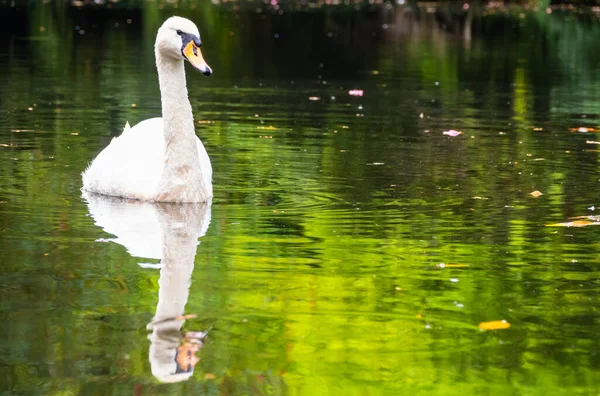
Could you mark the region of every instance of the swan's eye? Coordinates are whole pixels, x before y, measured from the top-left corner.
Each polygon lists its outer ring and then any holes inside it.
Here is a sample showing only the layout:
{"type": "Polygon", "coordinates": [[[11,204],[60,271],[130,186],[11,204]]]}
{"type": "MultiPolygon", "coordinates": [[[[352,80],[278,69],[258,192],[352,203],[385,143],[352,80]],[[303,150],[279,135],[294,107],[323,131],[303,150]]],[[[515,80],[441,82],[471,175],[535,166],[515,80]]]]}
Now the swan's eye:
{"type": "Polygon", "coordinates": [[[181,30],[177,29],[176,32],[178,35],[182,36],[184,34],[181,30]]]}

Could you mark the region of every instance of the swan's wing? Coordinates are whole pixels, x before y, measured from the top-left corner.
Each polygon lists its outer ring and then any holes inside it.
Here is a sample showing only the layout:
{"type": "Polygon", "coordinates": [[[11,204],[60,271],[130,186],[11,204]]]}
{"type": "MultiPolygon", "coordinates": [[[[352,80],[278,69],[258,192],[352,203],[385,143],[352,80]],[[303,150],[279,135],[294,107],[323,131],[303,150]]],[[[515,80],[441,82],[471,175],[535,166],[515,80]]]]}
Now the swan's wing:
{"type": "Polygon", "coordinates": [[[83,175],[83,186],[85,190],[96,193],[113,196],[125,196],[145,200],[152,199],[162,173],[164,164],[164,138],[162,118],[152,118],[141,122],[133,127],[127,123],[122,134],[118,137],[112,139],[111,143],[95,158],[83,175]]]}

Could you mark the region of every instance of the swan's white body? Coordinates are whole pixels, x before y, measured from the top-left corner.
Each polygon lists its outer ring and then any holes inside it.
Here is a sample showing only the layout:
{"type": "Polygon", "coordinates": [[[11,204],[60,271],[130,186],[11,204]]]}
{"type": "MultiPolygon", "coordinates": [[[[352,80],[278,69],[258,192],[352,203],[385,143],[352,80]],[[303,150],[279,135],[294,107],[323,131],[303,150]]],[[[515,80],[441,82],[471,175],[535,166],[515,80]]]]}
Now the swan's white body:
{"type": "Polygon", "coordinates": [[[182,53],[182,30],[199,41],[199,34],[195,25],[189,20],[173,16],[165,22],[158,31],[155,47],[155,54],[160,86],[163,117],[145,120],[130,128],[128,123],[120,137],[114,138],[108,146],[95,158],[83,175],[83,189],[88,192],[147,201],[168,202],[204,202],[212,198],[212,169],[209,157],[202,143],[195,134],[194,124],[191,106],[188,98],[184,66],[184,59],[188,59],[194,66],[208,76],[212,72],[202,57],[197,46],[194,51],[198,50],[200,60],[186,58],[182,53]]]}
{"type": "Polygon", "coordinates": [[[122,134],[112,140],[110,144],[96,157],[90,166],[83,174],[83,181],[84,189],[91,192],[109,196],[124,197],[147,201],[192,202],[203,202],[212,196],[212,170],[209,157],[200,139],[194,136],[195,149],[198,155],[197,168],[201,169],[199,182],[196,190],[185,184],[186,180],[174,173],[175,180],[171,180],[171,185],[181,185],[180,193],[170,199],[161,198],[159,187],[165,168],[165,138],[162,118],[153,118],[142,121],[131,129],[127,123],[122,134]]]}

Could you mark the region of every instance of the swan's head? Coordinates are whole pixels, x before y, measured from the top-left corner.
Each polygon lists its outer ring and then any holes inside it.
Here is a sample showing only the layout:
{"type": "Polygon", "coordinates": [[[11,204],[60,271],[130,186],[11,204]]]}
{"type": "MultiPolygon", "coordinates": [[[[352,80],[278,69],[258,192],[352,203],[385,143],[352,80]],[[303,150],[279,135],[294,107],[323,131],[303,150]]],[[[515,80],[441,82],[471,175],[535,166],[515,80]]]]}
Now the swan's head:
{"type": "Polygon", "coordinates": [[[208,66],[203,57],[200,48],[202,45],[198,29],[194,23],[187,19],[175,16],[166,20],[160,28],[159,28],[155,44],[155,51],[164,56],[182,60],[187,59],[194,67],[208,77],[212,73],[212,69],[208,66]]]}

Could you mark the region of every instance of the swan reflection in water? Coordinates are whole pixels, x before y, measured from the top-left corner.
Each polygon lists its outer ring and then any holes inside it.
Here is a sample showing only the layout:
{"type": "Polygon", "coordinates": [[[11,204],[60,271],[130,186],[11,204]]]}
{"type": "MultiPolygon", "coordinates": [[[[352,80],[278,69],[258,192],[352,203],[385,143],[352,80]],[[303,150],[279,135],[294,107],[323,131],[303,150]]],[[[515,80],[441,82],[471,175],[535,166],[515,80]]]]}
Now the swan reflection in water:
{"type": "Polygon", "coordinates": [[[132,256],[160,260],[160,264],[139,263],[142,268],[160,268],[159,295],[155,316],[147,327],[152,332],[148,337],[150,341],[149,358],[153,375],[162,382],[174,382],[185,381],[192,376],[194,367],[199,360],[195,353],[202,347],[207,332],[188,332],[183,336],[181,331],[184,321],[196,315],[184,315],[199,238],[205,235],[211,219],[211,202],[196,204],[179,204],[153,203],[119,199],[91,194],[83,194],[88,203],[89,211],[96,225],[117,238],[108,240],[123,245],[132,256]]]}

